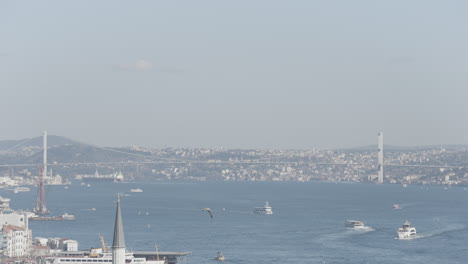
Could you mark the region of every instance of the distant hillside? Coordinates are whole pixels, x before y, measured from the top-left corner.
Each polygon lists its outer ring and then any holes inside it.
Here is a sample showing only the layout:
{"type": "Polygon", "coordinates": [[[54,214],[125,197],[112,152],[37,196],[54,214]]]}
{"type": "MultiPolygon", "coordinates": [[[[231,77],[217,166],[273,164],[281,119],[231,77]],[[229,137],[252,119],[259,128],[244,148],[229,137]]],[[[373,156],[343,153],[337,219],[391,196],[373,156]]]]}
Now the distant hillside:
{"type": "MultiPolygon", "coordinates": [[[[43,138],[41,137],[36,137],[31,139],[11,140],[1,140],[0,143],[0,151],[4,151],[9,149],[19,144],[20,146],[31,147],[42,147],[43,142],[42,144],[43,138]],[[25,142],[22,144],[20,143],[25,142]]],[[[49,147],[53,147],[65,145],[82,145],[82,144],[78,142],[64,137],[52,135],[48,135],[47,139],[49,147]]]]}
{"type": "MultiPolygon", "coordinates": [[[[432,149],[439,149],[443,148],[447,150],[460,150],[460,151],[468,149],[468,145],[439,145],[417,146],[406,146],[388,145],[384,145],[384,151],[389,152],[405,152],[420,151],[432,149]]],[[[347,152],[352,152],[373,151],[377,151],[378,147],[376,143],[375,145],[370,145],[358,147],[354,147],[342,149],[338,149],[336,150],[347,152]]]]}
{"type": "MultiPolygon", "coordinates": [[[[48,142],[48,159],[49,163],[66,163],[121,162],[141,160],[151,156],[149,153],[126,149],[112,148],[103,148],[82,143],[59,136],[49,135],[47,140],[48,142]]],[[[42,137],[35,137],[37,138],[18,140],[8,140],[0,141],[0,153],[18,145],[19,146],[8,152],[10,154],[24,147],[32,147],[37,148],[31,153],[26,153],[11,155],[0,155],[0,164],[38,164],[42,163],[42,137]]]]}
{"type": "MultiPolygon", "coordinates": [[[[141,160],[145,158],[144,156],[150,157],[149,153],[133,151],[126,149],[122,151],[130,154],[128,154],[117,152],[121,150],[113,148],[107,148],[107,149],[96,147],[89,145],[79,144],[81,145],[65,145],[54,147],[50,147],[48,150],[48,159],[49,163],[76,163],[99,162],[121,162],[141,160]]],[[[38,152],[28,157],[22,157],[20,162],[17,157],[17,162],[27,164],[38,164],[42,162],[42,152],[38,152]]]]}

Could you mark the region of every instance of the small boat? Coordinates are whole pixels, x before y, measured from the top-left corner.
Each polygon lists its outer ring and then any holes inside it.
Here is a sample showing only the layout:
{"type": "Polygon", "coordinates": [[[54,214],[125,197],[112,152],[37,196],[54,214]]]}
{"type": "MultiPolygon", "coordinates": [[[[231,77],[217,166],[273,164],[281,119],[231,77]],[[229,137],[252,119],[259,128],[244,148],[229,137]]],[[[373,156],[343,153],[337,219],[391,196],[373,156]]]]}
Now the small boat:
{"type": "Polygon", "coordinates": [[[400,209],[399,206],[400,205],[396,203],[393,205],[393,209],[400,209]]]}
{"type": "Polygon", "coordinates": [[[15,187],[13,190],[14,193],[25,192],[29,192],[30,190],[30,188],[26,187],[15,187]]]}
{"type": "Polygon", "coordinates": [[[139,188],[135,188],[137,189],[132,189],[129,191],[135,193],[139,193],[143,192],[143,190],[139,188]]]}
{"type": "Polygon", "coordinates": [[[66,213],[61,216],[63,219],[64,220],[70,220],[68,221],[72,220],[75,220],[75,216],[67,213],[66,213]]]}
{"type": "Polygon", "coordinates": [[[410,222],[407,220],[406,219],[402,227],[400,227],[397,231],[398,239],[412,239],[416,237],[416,229],[413,227],[411,227],[410,222]]]}
{"type": "Polygon", "coordinates": [[[358,229],[363,229],[367,227],[365,225],[364,222],[356,220],[348,220],[346,221],[345,222],[345,227],[349,228],[358,229]]]}
{"type": "Polygon", "coordinates": [[[254,208],[254,211],[252,211],[256,214],[264,214],[269,215],[273,214],[272,207],[269,205],[268,200],[263,207],[258,207],[254,208]]]}
{"type": "Polygon", "coordinates": [[[214,259],[220,261],[224,261],[225,259],[225,258],[222,252],[217,252],[217,254],[214,259]]]}

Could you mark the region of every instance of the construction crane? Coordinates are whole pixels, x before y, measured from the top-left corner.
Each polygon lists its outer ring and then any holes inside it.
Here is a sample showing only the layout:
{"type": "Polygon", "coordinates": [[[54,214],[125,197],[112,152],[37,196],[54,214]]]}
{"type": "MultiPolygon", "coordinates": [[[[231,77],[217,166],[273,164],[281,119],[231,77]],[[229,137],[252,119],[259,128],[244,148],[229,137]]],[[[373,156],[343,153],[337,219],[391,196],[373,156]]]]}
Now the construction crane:
{"type": "Polygon", "coordinates": [[[103,236],[100,234],[99,235],[100,239],[103,252],[108,252],[108,249],[103,236]]]}
{"type": "Polygon", "coordinates": [[[155,242],[156,256],[156,260],[159,261],[159,254],[158,245],[156,241],[155,242]]]}

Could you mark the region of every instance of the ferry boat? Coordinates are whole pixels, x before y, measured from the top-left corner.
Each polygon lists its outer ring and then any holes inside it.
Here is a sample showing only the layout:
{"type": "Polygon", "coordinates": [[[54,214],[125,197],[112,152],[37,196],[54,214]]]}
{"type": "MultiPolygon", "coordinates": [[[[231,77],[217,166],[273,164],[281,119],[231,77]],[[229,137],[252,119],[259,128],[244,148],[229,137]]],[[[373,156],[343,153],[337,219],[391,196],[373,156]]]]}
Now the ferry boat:
{"type": "MultiPolygon", "coordinates": [[[[112,263],[112,253],[106,253],[108,252],[93,254],[86,254],[83,252],[65,252],[58,256],[50,257],[46,257],[46,264],[87,264],[108,263],[108,264],[112,263]]],[[[133,253],[127,251],[126,256],[125,263],[151,264],[165,264],[166,260],[148,260],[145,258],[140,258],[134,257],[133,253]]]]}
{"type": "Polygon", "coordinates": [[[218,252],[214,259],[219,261],[223,261],[225,260],[224,256],[222,252],[218,252]]]}
{"type": "Polygon", "coordinates": [[[96,170],[94,175],[80,175],[79,178],[80,179],[84,182],[86,183],[91,182],[122,182],[124,181],[124,177],[122,173],[120,172],[107,175],[100,175],[97,170],[96,170]]]}
{"type": "Polygon", "coordinates": [[[349,220],[345,221],[345,227],[349,228],[358,229],[362,229],[366,227],[364,223],[364,222],[356,220],[349,220]]]}
{"type": "Polygon", "coordinates": [[[30,188],[26,187],[15,187],[13,190],[14,193],[25,192],[29,192],[30,190],[30,188]]]}
{"type": "Polygon", "coordinates": [[[29,215],[29,220],[34,221],[71,221],[75,220],[75,216],[70,214],[65,213],[65,214],[58,216],[46,216],[33,214],[29,215]]]}
{"type": "Polygon", "coordinates": [[[416,229],[413,227],[411,227],[410,222],[407,220],[406,219],[402,227],[400,227],[397,231],[398,239],[412,239],[416,237],[416,229]]]}
{"type": "Polygon", "coordinates": [[[253,212],[257,214],[264,214],[269,215],[273,214],[272,207],[269,205],[268,200],[263,207],[258,207],[254,208],[254,210],[253,212]]]}
{"type": "Polygon", "coordinates": [[[139,193],[143,192],[143,190],[139,188],[135,188],[137,189],[132,189],[129,191],[135,193],[139,193]]]}
{"type": "Polygon", "coordinates": [[[61,216],[63,219],[64,220],[75,220],[75,216],[67,213],[65,213],[61,216]]]}
{"type": "Polygon", "coordinates": [[[399,209],[399,204],[395,203],[393,206],[393,209],[399,209]]]}

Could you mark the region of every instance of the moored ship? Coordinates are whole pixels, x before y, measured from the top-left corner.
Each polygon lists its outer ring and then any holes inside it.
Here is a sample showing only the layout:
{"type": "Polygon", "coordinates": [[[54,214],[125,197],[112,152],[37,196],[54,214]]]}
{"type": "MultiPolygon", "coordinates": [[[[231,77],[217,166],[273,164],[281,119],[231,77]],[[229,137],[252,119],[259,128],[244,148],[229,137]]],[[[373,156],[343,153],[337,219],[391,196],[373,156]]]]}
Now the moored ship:
{"type": "MultiPolygon", "coordinates": [[[[91,254],[83,252],[67,252],[60,256],[50,257],[46,258],[46,263],[51,264],[74,264],[72,263],[81,264],[85,264],[108,263],[112,263],[112,253],[91,253],[91,254]]],[[[149,260],[145,258],[135,257],[130,251],[125,254],[125,263],[151,264],[165,264],[167,260],[149,260]]]]}
{"type": "Polygon", "coordinates": [[[29,220],[34,221],[71,221],[75,220],[75,216],[67,213],[64,214],[59,216],[48,216],[32,214],[29,216],[29,220]]]}

